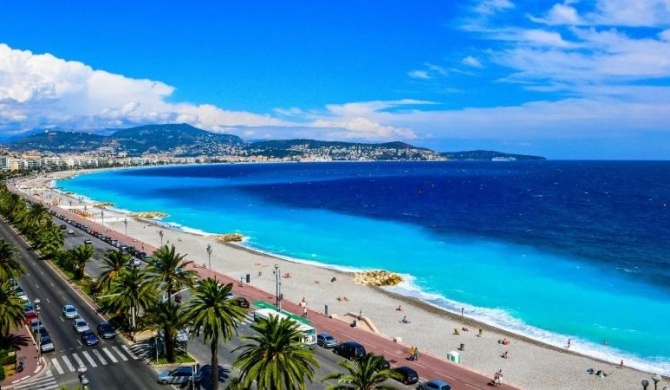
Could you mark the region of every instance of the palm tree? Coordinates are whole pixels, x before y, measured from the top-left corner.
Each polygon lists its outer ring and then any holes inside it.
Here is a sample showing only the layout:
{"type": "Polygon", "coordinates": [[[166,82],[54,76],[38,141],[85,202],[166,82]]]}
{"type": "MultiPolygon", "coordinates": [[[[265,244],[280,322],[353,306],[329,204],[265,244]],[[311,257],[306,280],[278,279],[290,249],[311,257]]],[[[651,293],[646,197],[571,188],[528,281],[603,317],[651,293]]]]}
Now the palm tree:
{"type": "Polygon", "coordinates": [[[82,244],[68,251],[75,265],[75,280],[81,280],[84,276],[84,272],[86,263],[90,261],[94,253],[94,248],[90,245],[82,244]]]}
{"type": "Polygon", "coordinates": [[[124,253],[120,251],[111,250],[106,253],[104,260],[103,258],[101,268],[104,270],[98,278],[98,288],[105,290],[109,289],[112,283],[126,267],[130,264],[131,258],[130,254],[124,253]]]}
{"type": "Polygon", "coordinates": [[[173,244],[171,247],[163,246],[154,252],[153,256],[149,261],[149,265],[148,269],[157,281],[165,284],[165,290],[170,299],[176,290],[185,287],[194,287],[197,274],[194,270],[185,269],[194,262],[189,260],[184,260],[186,256],[175,252],[175,248],[173,244]]]}
{"type": "Polygon", "coordinates": [[[175,340],[177,331],[185,327],[188,317],[184,314],[179,305],[174,303],[169,299],[164,301],[158,301],[148,308],[147,312],[149,324],[153,327],[162,329],[166,352],[166,358],[169,364],[176,362],[175,349],[175,340]]]}
{"type": "Polygon", "coordinates": [[[23,325],[25,318],[23,301],[17,296],[16,291],[11,285],[9,281],[2,281],[0,284],[0,338],[4,338],[8,336],[13,328],[23,325]]]}
{"type": "Polygon", "coordinates": [[[62,229],[54,224],[51,224],[41,229],[37,239],[37,247],[46,257],[52,257],[60,251],[64,244],[65,240],[65,236],[62,229]]]}
{"type": "Polygon", "coordinates": [[[196,335],[203,333],[204,342],[210,342],[211,356],[212,378],[213,390],[218,389],[218,378],[219,372],[218,353],[219,341],[228,342],[236,331],[237,327],[246,316],[247,310],[236,304],[234,300],[229,298],[232,288],[232,284],[223,285],[213,278],[208,278],[199,282],[185,308],[186,317],[190,318],[190,324],[196,335]]]}
{"type": "Polygon", "coordinates": [[[51,215],[49,211],[45,206],[40,203],[35,202],[30,205],[25,214],[21,224],[22,231],[29,233],[39,231],[40,227],[46,226],[51,220],[51,215]]]}
{"type": "Polygon", "coordinates": [[[158,295],[157,289],[150,276],[143,269],[136,267],[132,267],[121,272],[111,285],[107,295],[100,297],[100,305],[103,311],[114,316],[122,315],[129,325],[134,336],[136,325],[132,320],[140,310],[146,309],[156,302],[158,295]]]}
{"type": "Polygon", "coordinates": [[[10,278],[17,278],[24,273],[24,269],[22,265],[16,260],[16,252],[14,247],[10,244],[3,240],[0,240],[0,280],[4,281],[10,278]]]}
{"type": "Polygon", "coordinates": [[[250,327],[258,334],[241,338],[251,342],[236,349],[241,349],[242,353],[232,365],[240,371],[243,386],[248,388],[255,380],[258,390],[307,389],[306,379],[312,382],[315,374],[315,368],[319,368],[319,362],[315,359],[313,350],[305,348],[300,341],[302,335],[296,322],[291,319],[281,319],[277,316],[270,316],[270,319],[260,319],[250,327]]]}
{"type": "Polygon", "coordinates": [[[381,384],[388,379],[397,377],[397,374],[389,369],[385,369],[379,370],[384,361],[384,357],[369,353],[360,359],[354,361],[346,360],[338,362],[338,365],[345,369],[347,373],[337,372],[330,373],[323,378],[324,381],[332,379],[337,379],[338,383],[327,387],[327,390],[344,390],[348,389],[355,390],[386,390],[397,389],[394,386],[381,384]]]}

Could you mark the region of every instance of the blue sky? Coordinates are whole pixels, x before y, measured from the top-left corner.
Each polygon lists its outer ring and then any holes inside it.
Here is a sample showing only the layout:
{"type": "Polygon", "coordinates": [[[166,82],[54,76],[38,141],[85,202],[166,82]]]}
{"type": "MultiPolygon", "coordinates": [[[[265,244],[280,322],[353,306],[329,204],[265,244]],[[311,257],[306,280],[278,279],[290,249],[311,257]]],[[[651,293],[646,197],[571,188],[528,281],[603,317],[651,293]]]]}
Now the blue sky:
{"type": "Polygon", "coordinates": [[[37,1],[4,3],[0,15],[0,134],[6,136],[43,128],[83,129],[123,128],[150,123],[187,123],[211,131],[238,135],[247,140],[302,138],[364,142],[402,141],[440,151],[483,149],[542,155],[555,159],[668,159],[670,148],[670,0],[579,0],[365,1],[310,2],[250,1],[165,1],[159,2],[67,2],[37,1]]]}

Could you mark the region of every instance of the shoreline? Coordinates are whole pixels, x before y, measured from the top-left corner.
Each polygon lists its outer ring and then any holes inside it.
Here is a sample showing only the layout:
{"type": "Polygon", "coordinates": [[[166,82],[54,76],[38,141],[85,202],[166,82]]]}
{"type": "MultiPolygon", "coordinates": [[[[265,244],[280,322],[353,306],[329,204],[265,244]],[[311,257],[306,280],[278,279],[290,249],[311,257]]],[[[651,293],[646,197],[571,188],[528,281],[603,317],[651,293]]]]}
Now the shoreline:
{"type": "MultiPolygon", "coordinates": [[[[440,343],[450,343],[446,351],[455,350],[457,345],[463,341],[467,342],[467,349],[462,353],[466,358],[464,365],[479,372],[493,372],[500,366],[504,367],[510,382],[529,388],[537,388],[541,384],[553,383],[552,388],[602,388],[639,386],[640,380],[649,376],[643,371],[627,367],[621,370],[613,368],[614,363],[602,360],[548,344],[468,318],[413,297],[403,295],[381,288],[353,284],[353,274],[349,272],[307,261],[302,262],[276,256],[234,243],[217,242],[214,235],[209,236],[183,230],[156,220],[133,217],[127,219],[134,225],[144,225],[141,230],[128,228],[128,236],[158,248],[158,234],[149,234],[149,227],[169,230],[164,232],[168,245],[172,241],[183,254],[181,235],[187,235],[189,241],[199,241],[199,248],[204,248],[204,242],[214,244],[215,253],[223,249],[227,256],[220,258],[211,257],[213,269],[237,279],[252,270],[252,284],[266,291],[273,291],[272,285],[260,287],[255,283],[264,284],[262,273],[268,261],[281,264],[283,270],[289,270],[295,280],[299,278],[304,282],[319,275],[333,275],[347,284],[346,294],[354,294],[353,289],[361,290],[363,298],[355,300],[368,317],[379,327],[383,337],[390,338],[399,337],[435,355],[446,357],[444,349],[436,348],[436,337],[414,331],[407,332],[408,326],[394,324],[386,319],[400,301],[405,306],[404,311],[415,324],[419,323],[439,335],[440,343]],[[598,369],[605,367],[610,376],[596,386],[598,379],[584,373],[589,366],[598,369]],[[501,364],[497,356],[502,349],[509,350],[515,365],[501,364]],[[513,346],[502,347],[493,341],[490,345],[482,346],[480,340],[495,340],[507,337],[513,346]],[[451,334],[451,330],[463,327],[473,328],[458,336],[451,334]],[[471,339],[478,327],[484,331],[486,337],[471,339]],[[232,260],[225,258],[245,257],[231,266],[232,260]],[[542,372],[542,381],[536,383],[537,372],[542,372]],[[575,378],[574,382],[564,383],[566,377],[575,378]],[[254,259],[254,267],[244,261],[254,259]],[[546,357],[536,357],[541,350],[546,357]],[[585,382],[577,379],[580,373],[585,382]]],[[[330,302],[334,295],[320,291],[323,285],[291,286],[293,280],[284,280],[286,291],[290,300],[297,302],[300,296],[309,296],[319,304],[331,305],[339,314],[359,310],[358,306],[351,305],[343,312],[344,306],[330,302]]],[[[104,226],[124,234],[124,224],[119,222],[130,215],[117,210],[105,210],[104,226]],[[118,214],[115,218],[107,219],[114,214],[118,214]]],[[[64,173],[56,178],[46,178],[45,192],[57,193],[61,196],[79,200],[76,195],[58,191],[50,187],[54,181],[85,173],[79,171],[64,173]]],[[[199,265],[206,264],[207,255],[192,249],[196,246],[190,245],[187,257],[199,265]]],[[[76,209],[61,202],[57,207],[67,210],[76,209]]],[[[31,178],[26,181],[39,181],[41,178],[31,178]]],[[[95,217],[86,219],[95,221],[95,217]]]]}

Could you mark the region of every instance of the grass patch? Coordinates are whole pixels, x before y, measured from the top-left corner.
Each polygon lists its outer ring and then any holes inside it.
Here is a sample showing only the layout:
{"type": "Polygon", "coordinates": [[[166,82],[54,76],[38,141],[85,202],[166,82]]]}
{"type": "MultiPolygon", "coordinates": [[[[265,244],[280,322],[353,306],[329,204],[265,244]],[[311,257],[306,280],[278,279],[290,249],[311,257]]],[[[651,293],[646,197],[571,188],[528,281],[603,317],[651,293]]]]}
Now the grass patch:
{"type": "Polygon", "coordinates": [[[166,356],[160,356],[157,361],[154,358],[153,361],[156,365],[175,364],[196,363],[195,358],[194,360],[191,356],[186,353],[182,351],[177,351],[176,354],[176,359],[175,363],[169,363],[165,357],[166,356]]]}

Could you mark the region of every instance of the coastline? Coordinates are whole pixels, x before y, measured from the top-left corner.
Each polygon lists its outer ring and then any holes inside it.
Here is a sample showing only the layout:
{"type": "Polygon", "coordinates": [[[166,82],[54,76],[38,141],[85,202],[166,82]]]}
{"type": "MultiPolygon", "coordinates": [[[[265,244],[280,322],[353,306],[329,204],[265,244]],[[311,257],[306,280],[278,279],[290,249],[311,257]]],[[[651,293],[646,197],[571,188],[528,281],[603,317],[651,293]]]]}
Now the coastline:
{"type": "MultiPolygon", "coordinates": [[[[285,297],[297,303],[301,296],[307,297],[311,309],[321,313],[326,305],[339,316],[360,310],[378,326],[385,338],[399,337],[424,351],[444,357],[462,343],[467,346],[462,353],[465,366],[483,373],[493,372],[502,367],[506,373],[506,380],[526,388],[570,389],[575,388],[638,388],[641,379],[648,378],[649,374],[631,368],[615,369],[615,364],[582,355],[574,351],[553,346],[491,326],[437,307],[418,299],[401,295],[383,288],[355,285],[352,273],[307,262],[298,262],[264,253],[241,245],[217,242],[214,236],[206,236],[183,230],[164,230],[166,244],[174,244],[178,251],[200,266],[208,262],[204,248],[209,244],[213,246],[212,269],[237,279],[251,273],[252,285],[267,291],[274,291],[274,277],[267,279],[267,273],[272,273],[271,262],[280,265],[282,272],[289,272],[293,277],[282,280],[285,297]],[[603,369],[610,375],[602,379],[586,373],[588,367],[603,369]],[[411,320],[410,325],[388,320],[389,316],[401,317],[406,314],[411,320]],[[469,332],[454,335],[452,329],[469,328],[469,332]],[[510,345],[502,346],[496,341],[505,338],[511,340],[510,345]],[[349,297],[349,302],[343,303],[334,299],[343,295],[349,297]],[[511,358],[502,360],[499,355],[508,350],[511,358]],[[484,331],[483,337],[474,337],[480,327],[484,331]],[[400,314],[394,310],[401,303],[404,311],[400,314]],[[338,278],[336,283],[327,282],[333,277],[338,278]]],[[[156,220],[136,219],[128,218],[128,236],[157,248],[162,240],[157,231],[171,227],[156,220]]],[[[128,215],[116,210],[105,209],[104,226],[124,234],[124,220],[128,215]]],[[[45,199],[44,193],[56,194],[53,189],[48,188],[53,181],[84,173],[80,171],[63,173],[56,178],[34,178],[28,179],[44,189],[41,198],[45,199]]],[[[56,192],[61,196],[79,200],[75,195],[56,192]]],[[[81,205],[67,207],[62,201],[59,207],[73,210],[81,205]]]]}

